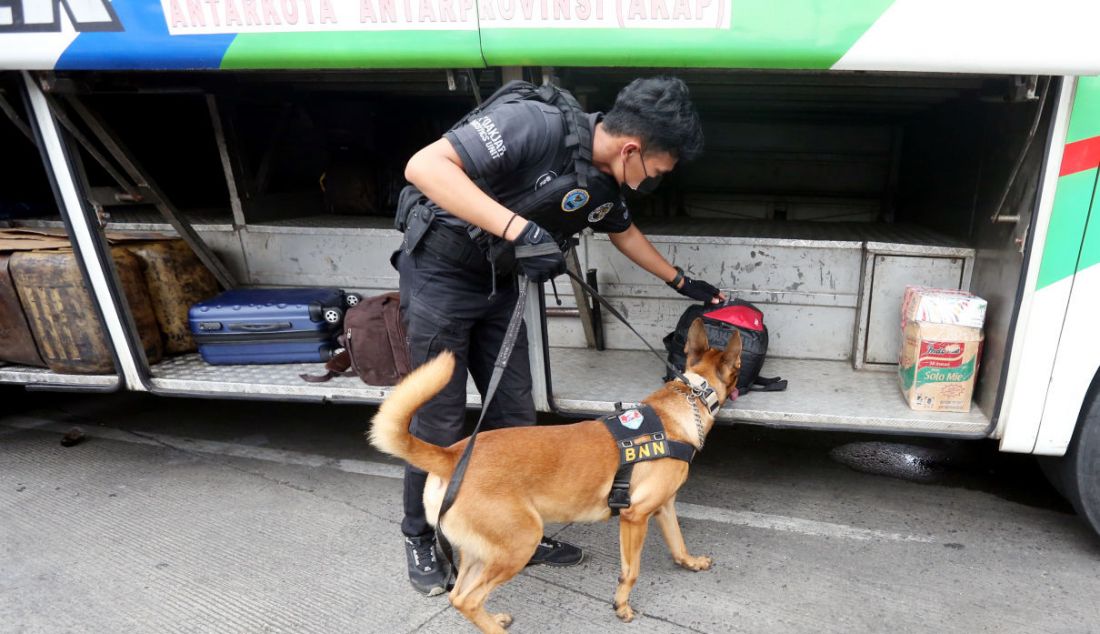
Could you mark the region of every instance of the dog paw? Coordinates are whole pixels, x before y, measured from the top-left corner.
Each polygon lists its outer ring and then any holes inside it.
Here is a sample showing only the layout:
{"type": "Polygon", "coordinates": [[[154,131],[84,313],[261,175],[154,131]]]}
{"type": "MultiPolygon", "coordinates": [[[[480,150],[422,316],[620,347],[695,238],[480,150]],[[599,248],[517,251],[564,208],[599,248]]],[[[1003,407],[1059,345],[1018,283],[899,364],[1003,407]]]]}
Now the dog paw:
{"type": "Polygon", "coordinates": [[[635,616],[635,612],[627,602],[623,604],[615,607],[616,616],[625,623],[631,622],[635,616]]]}
{"type": "Polygon", "coordinates": [[[693,571],[701,571],[710,569],[713,565],[713,561],[710,557],[704,556],[689,556],[678,562],[678,564],[684,568],[693,571]]]}
{"type": "Polygon", "coordinates": [[[500,626],[504,628],[508,628],[513,622],[513,618],[510,614],[506,613],[498,613],[491,616],[500,626]]]}

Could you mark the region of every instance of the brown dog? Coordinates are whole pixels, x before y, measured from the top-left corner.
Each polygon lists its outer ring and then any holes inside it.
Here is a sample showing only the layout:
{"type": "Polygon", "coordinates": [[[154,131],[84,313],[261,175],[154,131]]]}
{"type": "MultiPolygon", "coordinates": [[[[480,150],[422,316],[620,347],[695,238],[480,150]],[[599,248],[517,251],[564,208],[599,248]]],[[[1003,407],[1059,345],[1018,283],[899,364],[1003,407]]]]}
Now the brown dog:
{"type": "MultiPolygon", "coordinates": [[[[601,421],[593,420],[570,425],[508,428],[480,433],[457,498],[443,520],[442,531],[461,555],[455,586],[449,595],[452,605],[484,632],[501,632],[513,621],[509,614],[490,615],[483,606],[490,592],[524,569],[543,535],[543,523],[587,522],[609,520],[608,495],[619,464],[619,450],[609,430],[601,421]]],[[[429,444],[408,433],[412,414],[447,384],[454,370],[454,357],[446,351],[411,373],[394,389],[375,415],[369,435],[372,445],[430,473],[423,496],[428,519],[435,526],[448,481],[467,441],[463,440],[445,448],[429,444]]],[[[676,493],[687,478],[689,463],[673,458],[636,463],[630,485],[631,506],[620,514],[620,542],[622,571],[613,603],[618,617],[627,623],[635,616],[627,600],[639,574],[641,554],[650,517],[655,516],[676,564],[695,572],[711,567],[710,557],[689,555],[679,527],[674,505],[676,493]]],[[[671,381],[644,400],[663,420],[668,438],[700,448],[714,421],[707,408],[679,381],[671,381]]],[[[710,349],[701,319],[692,324],[686,346],[688,372],[702,376],[715,390],[722,403],[738,381],[742,345],[736,333],[724,351],[710,349]]]]}

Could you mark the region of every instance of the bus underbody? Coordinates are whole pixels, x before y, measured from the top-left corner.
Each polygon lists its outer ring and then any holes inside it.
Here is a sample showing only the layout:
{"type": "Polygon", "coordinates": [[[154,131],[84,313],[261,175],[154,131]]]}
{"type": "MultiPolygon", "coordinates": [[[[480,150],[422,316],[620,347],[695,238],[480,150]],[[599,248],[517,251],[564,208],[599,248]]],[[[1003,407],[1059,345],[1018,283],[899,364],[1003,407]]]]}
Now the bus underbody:
{"type": "MultiPolygon", "coordinates": [[[[1056,78],[930,74],[683,71],[703,120],[708,145],[703,159],[675,170],[654,197],[629,201],[637,224],[670,261],[763,309],[772,338],[764,374],[789,379],[787,392],[753,393],[721,409],[719,420],[780,426],[976,437],[994,436],[1011,334],[1020,297],[1025,256],[1060,85],[1056,78]],[[910,410],[898,388],[899,304],[906,284],[967,289],[989,301],[975,405],[968,414],[910,410]]],[[[549,79],[572,91],[588,110],[608,110],[618,89],[647,69],[581,68],[525,69],[511,68],[474,71],[250,72],[186,73],[62,73],[37,76],[70,144],[68,172],[86,176],[84,216],[105,221],[105,230],[182,233],[200,253],[214,254],[227,284],[249,286],[335,286],[369,295],[398,288],[389,255],[401,242],[391,220],[407,159],[508,78],[549,79]],[[321,176],[350,169],[357,174],[358,209],[335,208],[322,189],[321,176]],[[127,167],[157,184],[162,200],[131,196],[123,181],[138,181],[127,167]]],[[[561,277],[528,312],[529,333],[537,348],[535,398],[539,409],[577,416],[608,412],[619,401],[638,401],[662,383],[663,367],[621,323],[596,314],[561,277]]],[[[388,391],[347,377],[315,385],[298,378],[319,365],[210,366],[192,352],[151,364],[131,345],[137,376],[127,387],[166,395],[377,403],[388,391]]],[[[655,346],[672,328],[688,303],[617,253],[605,235],[584,234],[574,252],[576,270],[593,273],[600,289],[655,346]]],[[[2,221],[10,227],[75,229],[53,202],[37,148],[2,121],[12,169],[0,176],[0,186],[36,202],[27,213],[2,221]]],[[[0,381],[44,389],[115,389],[119,376],[58,374],[45,369],[0,365],[0,381]]],[[[9,73],[2,86],[19,116],[20,77],[9,73]]],[[[118,292],[97,298],[107,312],[127,312],[118,292]]],[[[48,159],[56,178],[67,166],[48,159]]],[[[468,404],[481,401],[471,381],[468,404]]]]}

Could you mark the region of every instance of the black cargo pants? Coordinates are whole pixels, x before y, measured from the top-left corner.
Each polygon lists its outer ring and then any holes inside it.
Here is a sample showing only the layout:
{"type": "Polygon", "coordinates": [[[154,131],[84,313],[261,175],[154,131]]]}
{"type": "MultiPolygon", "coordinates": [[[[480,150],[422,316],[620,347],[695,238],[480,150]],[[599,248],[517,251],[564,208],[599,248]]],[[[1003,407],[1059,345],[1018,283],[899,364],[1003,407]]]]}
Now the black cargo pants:
{"type": "MultiPolygon", "coordinates": [[[[410,255],[401,252],[396,255],[402,310],[407,332],[411,365],[415,368],[444,350],[452,350],[457,365],[450,383],[414,416],[409,431],[418,438],[440,446],[448,446],[469,435],[465,427],[468,372],[483,398],[517,298],[516,283],[514,279],[497,279],[496,295],[490,299],[493,289],[491,273],[465,269],[427,250],[423,244],[410,255]]],[[[520,329],[515,348],[485,417],[483,429],[530,425],[537,422],[531,392],[531,377],[526,326],[520,329]]],[[[426,472],[407,465],[404,480],[404,515],[401,532],[410,537],[429,535],[434,531],[426,520],[422,499],[426,478],[426,472]]]]}

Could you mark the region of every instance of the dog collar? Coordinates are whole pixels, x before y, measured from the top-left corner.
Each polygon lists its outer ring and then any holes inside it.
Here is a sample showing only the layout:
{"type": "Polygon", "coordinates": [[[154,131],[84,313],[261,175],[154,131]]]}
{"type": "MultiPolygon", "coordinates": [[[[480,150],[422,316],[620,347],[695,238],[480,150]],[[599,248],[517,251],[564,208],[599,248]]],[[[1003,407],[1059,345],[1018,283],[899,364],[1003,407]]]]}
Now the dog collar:
{"type": "Polygon", "coordinates": [[[683,375],[688,381],[688,386],[692,389],[692,394],[705,404],[710,414],[714,416],[720,408],[719,398],[715,389],[711,387],[705,378],[698,374],[693,372],[687,372],[683,375]]]}

